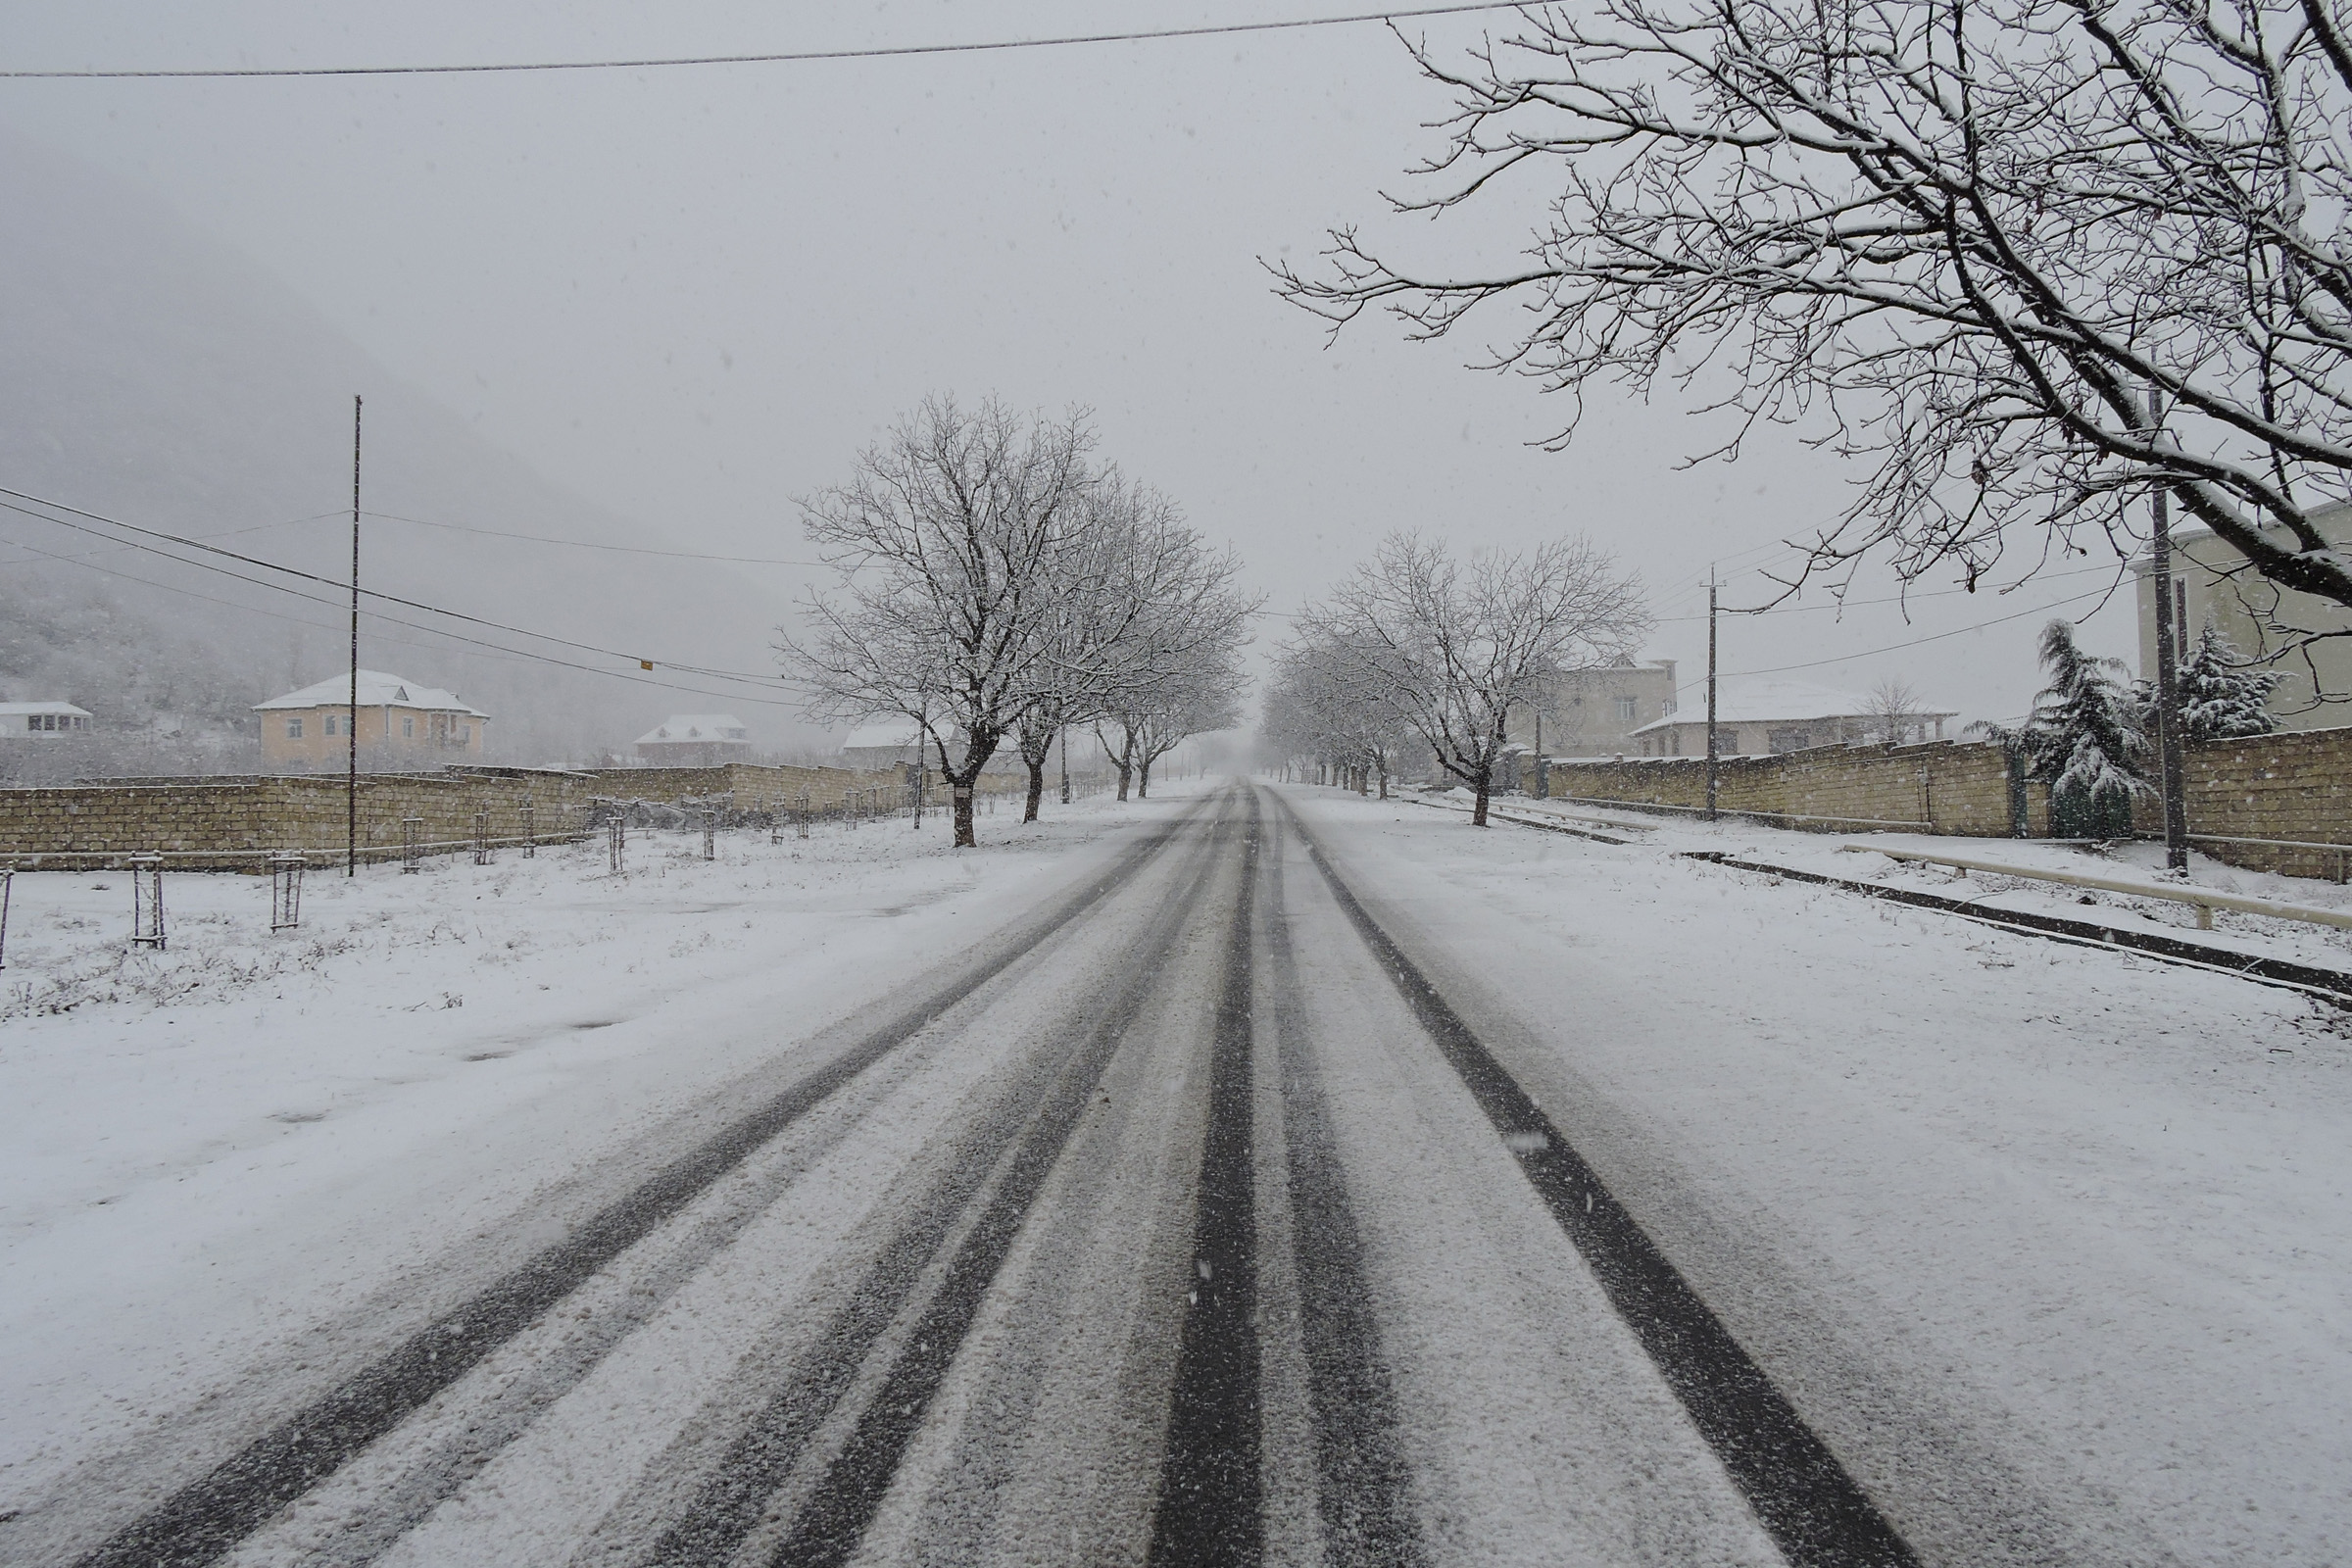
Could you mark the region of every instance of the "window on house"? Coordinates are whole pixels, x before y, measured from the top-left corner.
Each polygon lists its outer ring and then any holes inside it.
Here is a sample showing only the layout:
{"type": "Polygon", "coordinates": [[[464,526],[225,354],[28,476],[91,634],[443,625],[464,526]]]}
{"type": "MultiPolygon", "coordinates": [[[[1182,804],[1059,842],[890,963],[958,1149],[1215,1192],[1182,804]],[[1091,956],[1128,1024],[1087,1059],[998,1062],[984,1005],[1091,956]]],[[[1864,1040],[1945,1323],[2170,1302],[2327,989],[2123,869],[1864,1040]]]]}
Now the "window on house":
{"type": "Polygon", "coordinates": [[[415,725],[414,715],[403,715],[401,722],[402,726],[402,735],[404,739],[414,739],[415,725]]]}
{"type": "Polygon", "coordinates": [[[1639,710],[1638,698],[1621,696],[1615,699],[1616,717],[1621,721],[1630,722],[1637,718],[1639,710]]]}
{"type": "Polygon", "coordinates": [[[342,731],[342,720],[340,716],[330,714],[324,716],[323,725],[323,734],[328,737],[338,736],[342,731]]]}
{"type": "Polygon", "coordinates": [[[289,716],[285,721],[285,736],[290,739],[299,739],[304,737],[304,720],[299,716],[289,716]]]}

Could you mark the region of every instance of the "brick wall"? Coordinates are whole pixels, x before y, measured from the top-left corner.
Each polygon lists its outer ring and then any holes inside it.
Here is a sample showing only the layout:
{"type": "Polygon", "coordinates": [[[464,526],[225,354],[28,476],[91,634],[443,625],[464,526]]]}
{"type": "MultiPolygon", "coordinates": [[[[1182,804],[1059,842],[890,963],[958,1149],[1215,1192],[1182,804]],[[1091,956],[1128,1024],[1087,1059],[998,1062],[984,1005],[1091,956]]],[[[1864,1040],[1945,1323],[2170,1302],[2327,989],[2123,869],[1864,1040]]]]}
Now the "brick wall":
{"type": "MultiPolygon", "coordinates": [[[[1793,828],[1829,832],[1886,829],[1998,837],[2011,831],[2007,758],[1997,744],[1944,741],[1893,748],[1828,747],[1775,756],[1723,758],[1719,762],[1718,808],[1793,828]]],[[[1613,760],[1559,760],[1549,763],[1550,790],[1554,798],[1696,810],[1705,808],[1704,758],[1631,758],[1613,760]]],[[[2030,785],[2027,806],[2034,833],[2048,832],[2046,790],[2030,785]]],[[[1530,761],[1522,787],[1533,790],[1533,765],[1530,761]]]]}

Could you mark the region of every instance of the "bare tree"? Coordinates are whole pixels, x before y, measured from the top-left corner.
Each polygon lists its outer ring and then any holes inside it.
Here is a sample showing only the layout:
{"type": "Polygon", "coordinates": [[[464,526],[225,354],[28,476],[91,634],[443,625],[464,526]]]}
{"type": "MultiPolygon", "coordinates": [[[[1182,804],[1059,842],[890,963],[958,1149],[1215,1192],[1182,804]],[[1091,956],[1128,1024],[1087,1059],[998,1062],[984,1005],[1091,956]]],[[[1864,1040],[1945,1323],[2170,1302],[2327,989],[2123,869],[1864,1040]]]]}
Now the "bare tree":
{"type": "Polygon", "coordinates": [[[1504,749],[1509,706],[1527,699],[1547,673],[1579,657],[1594,662],[1634,651],[1650,624],[1638,583],[1586,541],[1557,541],[1519,555],[1481,551],[1460,565],[1437,543],[1408,533],[1384,540],[1375,558],[1338,587],[1327,602],[1299,613],[1299,629],[1347,662],[1349,684],[1378,691],[1431,750],[1439,765],[1475,792],[1474,824],[1486,826],[1495,765],[1504,749]]]}
{"type": "Polygon", "coordinates": [[[1262,732],[1291,758],[1311,760],[1344,777],[1352,774],[1378,786],[1380,798],[1388,799],[1390,781],[1412,730],[1381,686],[1368,676],[1378,662],[1315,636],[1301,635],[1278,653],[1261,718],[1262,732]]]}
{"type": "Polygon", "coordinates": [[[840,578],[833,592],[810,595],[807,641],[787,636],[780,647],[816,718],[840,720],[895,711],[918,722],[935,748],[953,794],[955,844],[973,845],[973,795],[980,771],[1052,680],[1056,566],[1092,477],[1084,459],[1091,439],[1082,419],[1022,418],[992,402],[970,411],[943,396],[929,400],[881,445],[862,453],[854,479],[803,505],[807,534],[840,578]]]}
{"type": "Polygon", "coordinates": [[[1916,690],[1900,677],[1890,675],[1882,679],[1871,692],[1864,710],[1868,740],[1890,746],[1904,744],[1914,730],[1921,727],[1924,704],[1916,690]]]}
{"type": "Polygon", "coordinates": [[[2026,569],[2102,533],[2123,554],[2143,534],[2130,501],[2161,486],[2274,583],[2352,606],[2352,557],[2331,548],[2314,518],[2352,482],[2352,39],[2326,0],[1601,0],[1591,8],[1535,7],[1457,67],[1415,47],[1419,67],[1456,96],[1432,192],[1394,203],[1414,213],[1498,200],[1507,176],[1549,168],[1556,178],[1530,253],[1461,276],[1400,265],[1343,229],[1317,278],[1274,268],[1286,296],[1341,324],[1384,305],[1425,338],[1446,335],[1482,302],[1514,299],[1528,309],[1492,360],[1581,401],[1592,383],[1680,380],[1740,416],[1723,457],[1762,418],[1788,423],[1872,466],[1849,513],[1808,542],[1807,572],[1881,552],[1907,581],[1948,563],[1972,590],[2022,528],[2036,539],[2026,569]]]}

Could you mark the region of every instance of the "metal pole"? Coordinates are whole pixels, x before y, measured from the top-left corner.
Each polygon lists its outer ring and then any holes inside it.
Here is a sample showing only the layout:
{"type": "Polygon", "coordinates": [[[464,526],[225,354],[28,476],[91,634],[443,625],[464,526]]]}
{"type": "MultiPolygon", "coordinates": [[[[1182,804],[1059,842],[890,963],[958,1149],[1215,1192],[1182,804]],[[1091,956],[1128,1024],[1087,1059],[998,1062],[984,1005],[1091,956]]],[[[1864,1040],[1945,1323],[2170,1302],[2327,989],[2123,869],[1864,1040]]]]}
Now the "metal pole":
{"type": "Polygon", "coordinates": [[[1540,705],[1535,709],[1534,737],[1536,757],[1536,798],[1541,799],[1549,799],[1548,765],[1544,751],[1542,732],[1542,709],[1540,705]]]}
{"type": "Polygon", "coordinates": [[[1066,723],[1059,731],[1060,770],[1060,803],[1065,806],[1071,804],[1072,795],[1067,754],[1067,728],[1066,723]]]}
{"type": "Polygon", "coordinates": [[[352,559],[350,588],[350,640],[349,686],[346,721],[347,745],[347,877],[356,877],[357,853],[357,756],[356,725],[359,662],[361,507],[361,439],[362,398],[355,394],[352,526],[352,559]]]}
{"type": "MultiPolygon", "coordinates": [[[[2153,495],[2152,577],[2156,612],[2157,715],[2160,784],[2167,868],[2183,872],[2187,867],[2187,843],[2178,694],[2178,652],[2174,614],[2171,542],[2169,538],[2169,490],[2159,487],[2153,495]]],[[[2147,400],[2152,441],[2158,441],[2163,412],[2159,394],[2152,389],[2147,400]]]]}
{"type": "Polygon", "coordinates": [[[1719,763],[1717,717],[1717,627],[1718,588],[1714,567],[1711,564],[1709,583],[1706,698],[1706,757],[1705,783],[1706,818],[1711,821],[1718,819],[1718,785],[1719,763]]]}

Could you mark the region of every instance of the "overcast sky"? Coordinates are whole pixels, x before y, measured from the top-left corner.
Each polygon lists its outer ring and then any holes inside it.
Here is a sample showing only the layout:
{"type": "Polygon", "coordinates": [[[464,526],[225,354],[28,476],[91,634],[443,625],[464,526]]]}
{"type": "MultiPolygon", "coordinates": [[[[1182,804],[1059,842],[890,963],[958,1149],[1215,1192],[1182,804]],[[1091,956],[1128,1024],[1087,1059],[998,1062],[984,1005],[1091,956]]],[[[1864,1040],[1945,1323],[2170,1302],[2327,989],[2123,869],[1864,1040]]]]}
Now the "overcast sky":
{"type": "MultiPolygon", "coordinates": [[[[688,547],[757,555],[800,543],[793,499],[845,476],[856,451],[930,390],[1094,412],[1103,454],[1178,498],[1204,533],[1237,546],[1275,612],[1295,608],[1395,527],[1430,528],[1470,547],[1590,532],[1643,576],[1662,621],[1650,653],[1704,669],[1703,581],[1711,559],[1729,564],[1727,603],[1755,601],[1788,537],[1835,514],[1849,499],[1839,466],[1789,441],[1755,441],[1739,464],[1677,467],[1710,429],[1671,405],[1596,407],[1566,454],[1535,448],[1566,416],[1529,383],[1465,368],[1481,338],[1415,346],[1388,321],[1367,321],[1328,348],[1319,322],[1274,299],[1258,258],[1310,256],[1334,223],[1384,224],[1380,190],[1400,188],[1446,102],[1382,26],[1361,24],[1291,32],[852,62],[372,79],[0,82],[0,120],[122,174],[275,271],[388,367],[554,479],[688,547]]],[[[26,7],[11,18],[5,60],[13,69],[449,63],[872,47],[1347,13],[1347,0],[1269,5],[915,0],[875,6],[412,3],[368,9],[234,2],[201,7],[26,7]]],[[[2043,610],[2101,585],[2076,571],[2000,597],[1945,593],[1914,602],[1726,623],[1723,664],[1860,690],[1891,673],[1969,717],[2019,713],[2035,684],[2031,649],[2043,610]],[[2005,623],[1878,652],[2000,617],[2005,623]]],[[[1541,174],[1476,214],[1396,227],[1417,257],[1471,266],[1510,256],[1544,190],[1541,174]]],[[[2131,657],[2129,614],[2119,599],[2088,623],[2095,647],[2131,657]]],[[[647,590],[692,594],[700,566],[683,563],[644,576],[647,590]]],[[[1475,39],[1487,20],[1406,23],[1438,42],[1475,39]]],[[[1863,576],[1860,600],[1896,591],[1883,572],[1863,576]]],[[[779,604],[800,588],[790,567],[771,571],[779,604]]]]}

